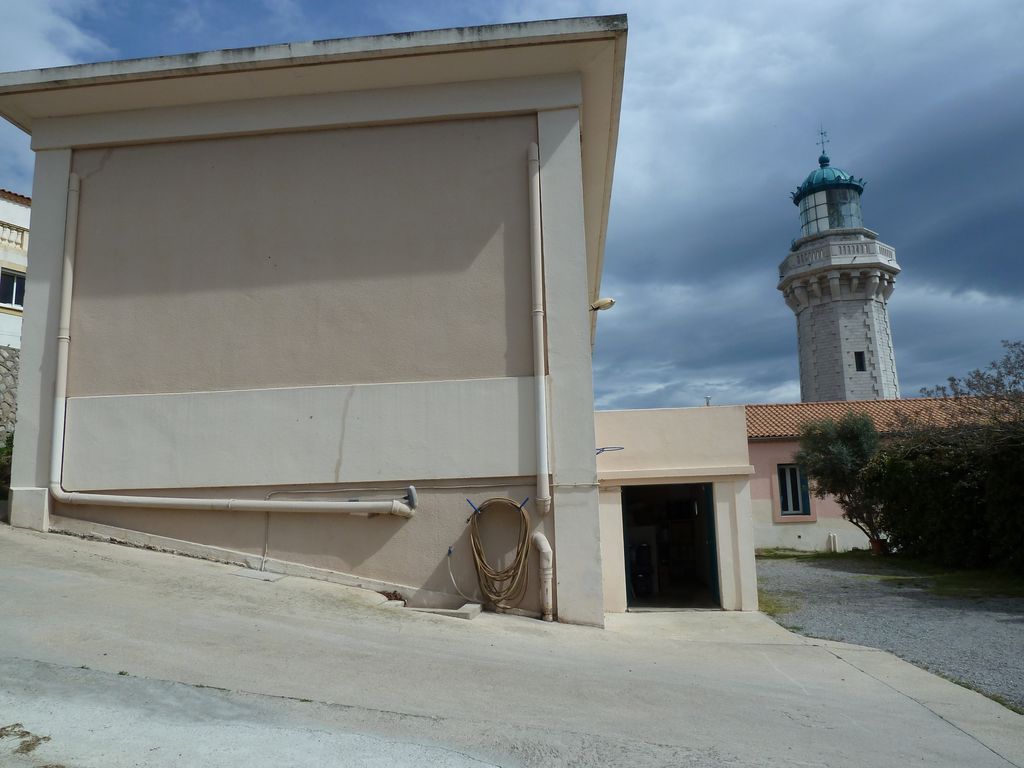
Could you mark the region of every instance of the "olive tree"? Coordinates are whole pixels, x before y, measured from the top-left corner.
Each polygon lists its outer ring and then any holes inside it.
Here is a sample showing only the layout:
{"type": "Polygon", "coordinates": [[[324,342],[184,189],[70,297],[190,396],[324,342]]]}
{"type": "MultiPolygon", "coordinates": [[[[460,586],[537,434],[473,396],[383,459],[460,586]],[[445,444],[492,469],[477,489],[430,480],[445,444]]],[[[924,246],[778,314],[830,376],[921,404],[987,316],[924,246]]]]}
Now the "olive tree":
{"type": "Polygon", "coordinates": [[[818,499],[833,496],[843,511],[843,517],[861,530],[871,542],[883,541],[879,508],[873,499],[865,475],[865,469],[879,448],[880,438],[870,417],[862,413],[848,413],[839,420],[826,419],[809,422],[802,427],[800,435],[800,448],[795,458],[811,482],[812,491],[818,499]]]}

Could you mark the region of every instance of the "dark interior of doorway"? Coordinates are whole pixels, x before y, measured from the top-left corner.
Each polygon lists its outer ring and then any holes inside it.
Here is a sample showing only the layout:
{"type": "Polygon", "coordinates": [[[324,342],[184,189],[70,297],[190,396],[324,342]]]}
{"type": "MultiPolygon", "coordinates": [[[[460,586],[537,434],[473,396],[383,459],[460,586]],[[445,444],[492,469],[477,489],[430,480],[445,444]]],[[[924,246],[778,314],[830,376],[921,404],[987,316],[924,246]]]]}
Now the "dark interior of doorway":
{"type": "Polygon", "coordinates": [[[628,606],[630,610],[685,608],[719,608],[717,551],[713,515],[713,492],[711,484],[677,484],[670,485],[627,486],[622,489],[622,500],[628,606]]]}

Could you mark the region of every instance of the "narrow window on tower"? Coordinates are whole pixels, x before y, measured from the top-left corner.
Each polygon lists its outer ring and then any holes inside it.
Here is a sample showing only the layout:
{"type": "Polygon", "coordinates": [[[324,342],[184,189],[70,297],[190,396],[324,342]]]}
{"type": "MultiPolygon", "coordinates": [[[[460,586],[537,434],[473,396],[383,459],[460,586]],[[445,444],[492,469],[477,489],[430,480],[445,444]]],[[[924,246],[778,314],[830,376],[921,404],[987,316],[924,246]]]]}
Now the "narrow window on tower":
{"type": "Polygon", "coordinates": [[[856,371],[861,372],[866,371],[865,354],[862,350],[854,352],[855,363],[855,367],[856,371]]]}

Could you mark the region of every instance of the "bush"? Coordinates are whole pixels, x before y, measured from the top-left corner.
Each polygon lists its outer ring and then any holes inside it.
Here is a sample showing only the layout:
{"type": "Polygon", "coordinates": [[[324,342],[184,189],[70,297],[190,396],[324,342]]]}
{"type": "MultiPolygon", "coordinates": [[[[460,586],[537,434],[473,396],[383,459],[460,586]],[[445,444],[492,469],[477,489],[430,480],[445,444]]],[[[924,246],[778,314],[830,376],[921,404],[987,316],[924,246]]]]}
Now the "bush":
{"type": "Polygon", "coordinates": [[[849,414],[839,422],[829,421],[811,423],[801,432],[801,449],[796,458],[813,481],[816,496],[833,495],[844,510],[844,516],[873,539],[885,537],[893,551],[950,568],[1004,568],[1024,574],[1024,342],[1004,342],[1005,355],[986,368],[977,370],[922,394],[949,399],[941,418],[935,419],[908,406],[903,425],[880,441],[868,416],[849,414]]]}
{"type": "Polygon", "coordinates": [[[972,568],[1001,567],[1024,573],[1024,363],[1024,342],[1004,342],[1005,355],[985,368],[973,371],[961,379],[950,378],[947,386],[922,391],[926,395],[951,398],[943,425],[911,419],[899,433],[890,437],[864,472],[869,493],[882,509],[880,524],[894,548],[908,555],[945,566],[972,568]]]}
{"type": "Polygon", "coordinates": [[[864,471],[868,492],[881,508],[880,524],[893,548],[903,554],[943,566],[965,568],[1003,567],[1024,573],[1024,481],[1019,470],[1024,464],[1024,439],[1014,444],[1002,441],[993,446],[993,427],[980,424],[967,433],[961,428],[914,430],[888,440],[864,471]]]}
{"type": "Polygon", "coordinates": [[[843,517],[855,525],[872,541],[882,539],[877,503],[870,496],[864,481],[864,470],[878,449],[879,436],[869,416],[861,413],[847,413],[839,422],[829,419],[809,422],[801,429],[799,450],[795,458],[811,481],[813,493],[820,499],[832,495],[843,510],[843,517]]]}
{"type": "Polygon", "coordinates": [[[1024,573],[1024,423],[1018,424],[1015,434],[1009,436],[1004,429],[1001,442],[988,451],[982,466],[985,472],[984,493],[989,531],[992,545],[991,557],[994,562],[1020,573],[1024,573]]]}
{"type": "Polygon", "coordinates": [[[11,477],[11,472],[13,453],[13,433],[7,433],[5,440],[0,446],[0,493],[5,499],[10,488],[11,477]]]}
{"type": "Polygon", "coordinates": [[[986,473],[972,458],[972,451],[956,440],[956,434],[931,429],[925,434],[917,433],[888,441],[865,469],[865,480],[880,509],[880,527],[884,530],[892,549],[906,555],[945,566],[975,568],[991,565],[992,555],[985,492],[986,473]]]}

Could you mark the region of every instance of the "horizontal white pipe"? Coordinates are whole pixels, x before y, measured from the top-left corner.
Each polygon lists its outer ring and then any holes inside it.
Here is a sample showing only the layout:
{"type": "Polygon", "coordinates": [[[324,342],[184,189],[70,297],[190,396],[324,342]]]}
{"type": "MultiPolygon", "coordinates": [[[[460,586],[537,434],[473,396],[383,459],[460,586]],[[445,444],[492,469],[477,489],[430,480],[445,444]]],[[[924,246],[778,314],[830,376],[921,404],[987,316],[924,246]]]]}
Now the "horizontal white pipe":
{"type": "Polygon", "coordinates": [[[408,503],[396,499],[373,501],[288,501],[119,495],[66,491],[62,485],[70,327],[78,221],[80,177],[72,172],[69,182],[57,348],[56,375],[51,451],[49,491],[55,500],[65,504],[191,510],[226,510],[313,513],[338,513],[364,516],[383,514],[408,518],[413,516],[416,505],[415,488],[409,487],[408,503]]]}
{"type": "Polygon", "coordinates": [[[406,503],[397,499],[374,501],[307,501],[295,502],[240,499],[180,497],[138,496],[65,491],[60,485],[51,482],[50,491],[56,500],[66,504],[194,510],[282,511],[304,513],[344,513],[366,516],[384,514],[410,518],[415,511],[406,503]]]}
{"type": "Polygon", "coordinates": [[[549,480],[547,397],[545,381],[545,324],[540,185],[539,168],[539,149],[537,143],[530,143],[528,153],[531,241],[533,340],[534,362],[534,374],[536,387],[537,483],[535,505],[542,516],[548,513],[551,503],[549,480]]]}
{"type": "Polygon", "coordinates": [[[553,554],[552,549],[545,535],[538,531],[533,534],[533,542],[539,554],[540,593],[543,621],[553,621],[553,554]]]}

